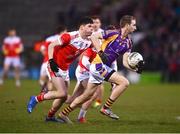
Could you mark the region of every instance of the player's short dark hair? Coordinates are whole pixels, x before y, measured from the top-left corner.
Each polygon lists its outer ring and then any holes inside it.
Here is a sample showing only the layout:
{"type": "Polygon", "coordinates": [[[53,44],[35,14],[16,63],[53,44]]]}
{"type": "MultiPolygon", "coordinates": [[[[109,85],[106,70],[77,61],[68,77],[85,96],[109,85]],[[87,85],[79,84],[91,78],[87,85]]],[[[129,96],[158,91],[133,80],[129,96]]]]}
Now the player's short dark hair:
{"type": "Polygon", "coordinates": [[[134,18],[136,17],[128,15],[124,15],[120,20],[120,28],[122,28],[127,24],[131,24],[131,21],[136,19],[134,18]]]}
{"type": "Polygon", "coordinates": [[[96,20],[94,19],[99,19],[100,20],[101,19],[100,16],[96,15],[94,15],[90,17],[92,18],[90,19],[96,20]]]}
{"type": "Polygon", "coordinates": [[[79,26],[89,24],[93,24],[93,20],[89,17],[86,16],[86,17],[81,18],[79,22],[79,26]]]}
{"type": "Polygon", "coordinates": [[[7,29],[9,30],[7,31],[14,31],[12,30],[16,31],[15,27],[11,27],[7,29]]]}
{"type": "Polygon", "coordinates": [[[56,29],[55,33],[56,32],[58,34],[68,29],[67,28],[65,25],[59,25],[56,29]]]}

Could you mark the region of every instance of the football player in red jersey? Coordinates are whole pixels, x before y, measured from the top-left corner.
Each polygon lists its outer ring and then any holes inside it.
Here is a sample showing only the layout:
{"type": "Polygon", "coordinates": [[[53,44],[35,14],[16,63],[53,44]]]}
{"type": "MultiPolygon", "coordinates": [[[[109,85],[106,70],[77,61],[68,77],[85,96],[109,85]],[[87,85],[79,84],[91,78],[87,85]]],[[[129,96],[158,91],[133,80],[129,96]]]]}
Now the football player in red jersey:
{"type": "Polygon", "coordinates": [[[11,65],[12,65],[15,70],[15,74],[16,86],[19,87],[21,85],[20,80],[20,64],[21,66],[20,58],[20,54],[23,50],[23,45],[21,39],[21,38],[16,35],[16,30],[14,29],[10,29],[8,32],[8,36],[4,39],[2,49],[3,53],[5,57],[3,71],[2,78],[0,80],[0,84],[1,86],[4,82],[4,80],[9,70],[11,65]]]}
{"type": "Polygon", "coordinates": [[[48,74],[51,79],[54,86],[57,90],[55,91],[49,91],[48,93],[44,94],[40,94],[36,96],[31,96],[31,97],[28,103],[27,109],[29,113],[31,113],[34,107],[40,102],[44,100],[50,100],[54,99],[54,101],[46,119],[47,120],[53,120],[57,121],[55,117],[54,116],[57,111],[66,100],[67,98],[67,86],[65,82],[69,76],[68,75],[68,70],[71,63],[83,52],[88,48],[90,47],[92,43],[89,37],[92,34],[93,30],[93,23],[92,19],[88,17],[84,17],[84,18],[80,20],[79,26],[79,30],[62,34],[58,39],[50,44],[48,48],[48,58],[49,56],[48,64],[47,69],[48,67],[48,74]]]}

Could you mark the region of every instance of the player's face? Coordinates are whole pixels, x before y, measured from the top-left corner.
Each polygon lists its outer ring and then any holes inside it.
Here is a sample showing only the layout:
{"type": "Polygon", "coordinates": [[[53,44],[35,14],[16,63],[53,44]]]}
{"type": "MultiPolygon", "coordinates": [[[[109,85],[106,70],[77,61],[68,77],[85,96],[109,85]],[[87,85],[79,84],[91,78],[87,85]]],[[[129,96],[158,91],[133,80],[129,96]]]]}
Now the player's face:
{"type": "Polygon", "coordinates": [[[86,36],[90,36],[92,34],[93,30],[93,24],[87,24],[83,26],[83,31],[86,36]]]}
{"type": "Polygon", "coordinates": [[[10,30],[8,33],[9,36],[15,36],[16,35],[16,31],[14,30],[10,30]]]}
{"type": "Polygon", "coordinates": [[[100,19],[93,19],[93,25],[94,31],[96,31],[101,27],[101,23],[100,19]]]}
{"type": "Polygon", "coordinates": [[[132,20],[130,26],[129,24],[128,29],[129,33],[131,33],[135,31],[136,29],[136,20],[132,20]]]}

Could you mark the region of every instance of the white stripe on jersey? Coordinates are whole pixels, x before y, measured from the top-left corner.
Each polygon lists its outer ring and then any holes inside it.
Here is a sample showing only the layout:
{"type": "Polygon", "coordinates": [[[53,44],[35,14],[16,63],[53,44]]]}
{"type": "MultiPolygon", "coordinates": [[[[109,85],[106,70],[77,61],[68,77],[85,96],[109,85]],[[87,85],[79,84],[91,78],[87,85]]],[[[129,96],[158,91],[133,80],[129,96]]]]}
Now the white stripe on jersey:
{"type": "Polygon", "coordinates": [[[5,44],[12,45],[19,43],[21,43],[21,41],[20,37],[16,36],[11,37],[9,36],[5,38],[3,43],[5,44]]]}
{"type": "Polygon", "coordinates": [[[90,40],[86,39],[82,39],[80,35],[79,31],[72,31],[74,32],[69,32],[70,36],[71,36],[71,40],[70,44],[74,46],[75,47],[80,50],[87,49],[89,46],[90,48],[91,43],[92,44],[90,40]]]}

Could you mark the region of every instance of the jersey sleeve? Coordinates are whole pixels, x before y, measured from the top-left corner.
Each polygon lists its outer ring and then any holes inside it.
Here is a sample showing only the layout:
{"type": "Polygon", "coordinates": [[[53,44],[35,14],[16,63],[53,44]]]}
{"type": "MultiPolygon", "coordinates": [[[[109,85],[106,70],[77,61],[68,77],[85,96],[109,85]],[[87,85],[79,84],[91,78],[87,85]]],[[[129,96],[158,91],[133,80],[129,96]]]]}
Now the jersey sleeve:
{"type": "Polygon", "coordinates": [[[58,39],[59,43],[63,45],[66,45],[70,43],[71,39],[71,38],[70,34],[66,33],[65,33],[61,35],[60,36],[58,39]]]}
{"type": "Polygon", "coordinates": [[[92,48],[88,48],[84,53],[83,55],[89,57],[91,57],[92,53],[92,48]]]}

